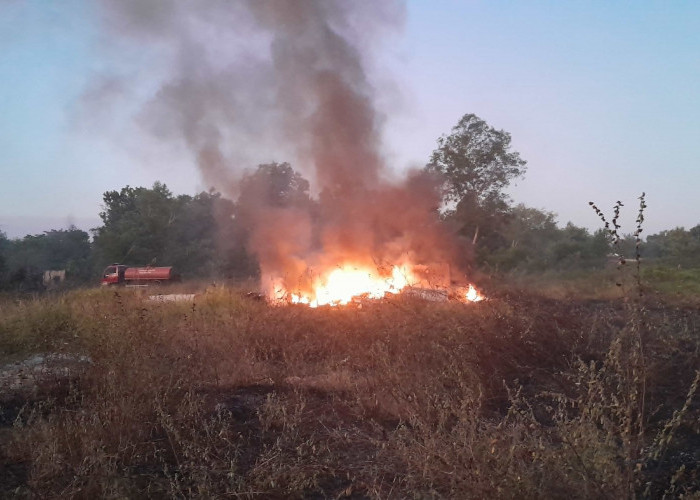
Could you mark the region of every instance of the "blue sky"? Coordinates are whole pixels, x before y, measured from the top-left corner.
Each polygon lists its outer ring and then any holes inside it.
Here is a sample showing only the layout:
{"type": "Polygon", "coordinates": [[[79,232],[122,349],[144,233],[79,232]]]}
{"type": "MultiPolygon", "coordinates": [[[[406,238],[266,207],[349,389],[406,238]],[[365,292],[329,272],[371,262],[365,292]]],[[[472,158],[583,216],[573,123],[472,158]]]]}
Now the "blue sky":
{"type": "MultiPolygon", "coordinates": [[[[378,88],[380,105],[386,117],[384,135],[389,161],[398,169],[425,164],[440,135],[449,131],[464,113],[473,113],[512,135],[514,148],[529,162],[528,174],[509,191],[515,201],[556,212],[561,224],[569,221],[595,229],[599,223],[587,204],[590,199],[607,208],[620,198],[626,205],[625,230],[632,232],[638,194],[647,191],[647,232],[700,223],[700,53],[700,2],[464,2],[453,0],[409,0],[405,27],[379,49],[371,73],[378,88]]],[[[85,229],[97,225],[102,193],[128,185],[147,185],[161,179],[175,192],[192,194],[209,186],[204,186],[191,159],[150,151],[146,155],[126,143],[121,132],[129,127],[127,120],[112,130],[94,130],[84,121],[76,125],[77,102],[104,63],[96,14],[87,0],[0,0],[0,229],[15,237],[73,223],[85,229]]]]}

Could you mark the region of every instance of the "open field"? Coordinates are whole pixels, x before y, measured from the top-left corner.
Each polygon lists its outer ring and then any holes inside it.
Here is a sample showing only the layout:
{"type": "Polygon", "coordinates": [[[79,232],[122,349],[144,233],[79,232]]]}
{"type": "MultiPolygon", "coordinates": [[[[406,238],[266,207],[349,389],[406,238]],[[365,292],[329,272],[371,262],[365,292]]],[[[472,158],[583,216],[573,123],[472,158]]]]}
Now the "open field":
{"type": "MultiPolygon", "coordinates": [[[[561,272],[543,273],[536,275],[532,273],[493,279],[491,285],[495,288],[513,291],[514,287],[522,289],[523,293],[535,290],[537,294],[556,299],[569,300],[615,300],[638,296],[637,268],[633,263],[620,267],[612,266],[602,270],[588,270],[584,269],[561,272]]],[[[643,295],[649,300],[675,306],[691,306],[700,307],[700,268],[692,268],[684,269],[666,265],[645,263],[639,271],[643,295]]]]}
{"type": "Polygon", "coordinates": [[[689,302],[651,292],[640,302],[618,298],[559,292],[542,284],[536,292],[523,292],[523,286],[487,290],[491,300],[475,304],[431,303],[400,296],[360,307],[309,309],[303,306],[272,307],[237,288],[215,287],[184,302],[148,302],[144,290],[82,290],[34,299],[4,298],[0,304],[0,496],[25,498],[170,497],[317,498],[553,498],[700,497],[700,388],[700,310],[689,302]]]}

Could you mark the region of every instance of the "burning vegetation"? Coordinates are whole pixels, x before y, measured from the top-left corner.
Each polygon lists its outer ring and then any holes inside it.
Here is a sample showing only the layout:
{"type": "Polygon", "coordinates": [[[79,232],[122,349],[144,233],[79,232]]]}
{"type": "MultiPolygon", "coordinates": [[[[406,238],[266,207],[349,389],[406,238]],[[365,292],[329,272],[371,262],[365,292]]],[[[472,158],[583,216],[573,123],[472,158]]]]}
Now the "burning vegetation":
{"type": "Polygon", "coordinates": [[[287,289],[281,280],[271,283],[269,296],[274,303],[304,304],[313,308],[326,305],[331,306],[346,305],[352,302],[360,302],[366,300],[377,299],[406,292],[430,300],[442,301],[451,299],[463,302],[477,302],[485,299],[471,284],[466,287],[453,287],[436,285],[427,278],[425,274],[421,277],[418,269],[410,264],[395,266],[383,273],[380,268],[365,267],[365,268],[347,265],[333,269],[323,275],[308,277],[304,285],[292,290],[287,289]]]}

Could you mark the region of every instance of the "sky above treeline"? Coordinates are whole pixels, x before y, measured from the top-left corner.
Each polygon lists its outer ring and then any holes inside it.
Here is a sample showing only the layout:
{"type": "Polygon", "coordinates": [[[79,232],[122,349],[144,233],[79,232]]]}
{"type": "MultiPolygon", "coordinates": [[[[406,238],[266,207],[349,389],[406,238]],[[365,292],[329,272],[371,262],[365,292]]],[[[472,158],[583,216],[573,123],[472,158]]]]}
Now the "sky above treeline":
{"type": "MultiPolygon", "coordinates": [[[[555,212],[561,225],[569,221],[595,230],[600,224],[587,202],[594,201],[604,210],[620,199],[625,205],[622,231],[633,232],[639,193],[647,192],[646,233],[682,226],[692,227],[700,221],[700,2],[467,2],[448,0],[408,0],[401,26],[370,50],[369,78],[377,93],[377,104],[383,117],[383,140],[387,161],[398,172],[427,163],[440,135],[448,133],[463,114],[472,113],[512,135],[512,145],[528,163],[528,174],[509,190],[514,201],[555,212]]],[[[128,186],[149,186],[161,180],[176,194],[192,194],[218,186],[206,186],[191,157],[167,144],[136,140],[142,133],[127,107],[109,110],[115,120],[98,119],[99,109],[81,106],[98,76],[108,69],[134,75],[134,92],[143,99],[155,90],[149,76],[158,73],[158,59],[149,59],[149,48],[121,52],[119,58],[107,57],[98,3],[85,0],[0,0],[0,230],[12,237],[75,225],[85,230],[98,225],[103,192],[128,186]]],[[[265,151],[267,161],[292,161],[274,148],[265,151]]]]}

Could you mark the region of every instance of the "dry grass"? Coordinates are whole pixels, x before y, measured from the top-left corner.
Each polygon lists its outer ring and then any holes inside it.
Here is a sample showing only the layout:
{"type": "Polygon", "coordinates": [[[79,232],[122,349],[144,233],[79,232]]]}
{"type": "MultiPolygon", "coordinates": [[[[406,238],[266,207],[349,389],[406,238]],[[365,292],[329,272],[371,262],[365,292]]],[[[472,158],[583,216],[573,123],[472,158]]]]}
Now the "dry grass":
{"type": "Polygon", "coordinates": [[[36,351],[88,354],[92,364],[73,377],[43,381],[29,395],[0,390],[3,428],[0,437],[0,496],[83,498],[107,497],[428,498],[620,498],[695,495],[699,492],[700,406],[697,393],[700,366],[699,311],[656,302],[633,305],[623,301],[559,300],[503,288],[490,301],[477,304],[428,303],[400,297],[361,307],[310,309],[301,306],[271,307],[234,288],[210,287],[192,303],[152,303],[139,290],[88,290],[18,303],[8,299],[0,305],[0,347],[11,362],[36,351]]]}

